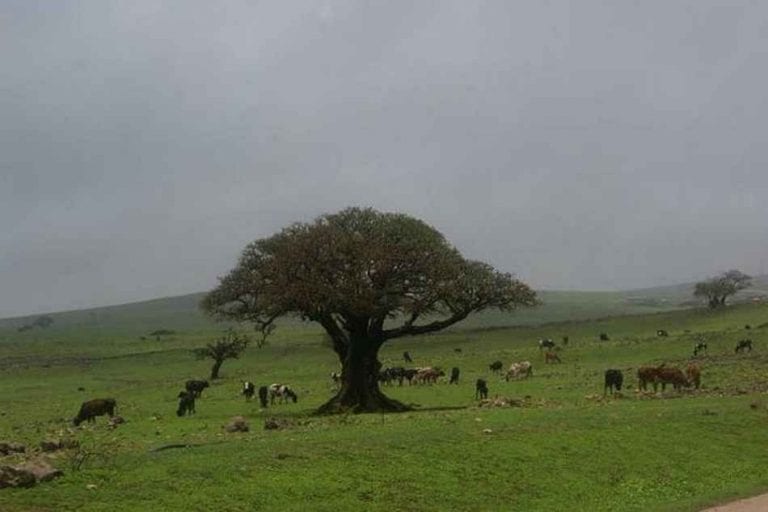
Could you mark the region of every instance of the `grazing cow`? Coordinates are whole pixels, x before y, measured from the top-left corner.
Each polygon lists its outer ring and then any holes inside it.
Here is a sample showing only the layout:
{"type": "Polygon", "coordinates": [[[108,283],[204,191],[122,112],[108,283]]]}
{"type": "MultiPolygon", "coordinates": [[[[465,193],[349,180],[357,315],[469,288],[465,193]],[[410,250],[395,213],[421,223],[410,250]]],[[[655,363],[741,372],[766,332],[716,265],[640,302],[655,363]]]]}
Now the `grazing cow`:
{"type": "Polygon", "coordinates": [[[77,415],[73,420],[73,425],[78,426],[84,421],[95,422],[95,417],[106,414],[113,417],[116,406],[116,400],[112,398],[107,398],[105,399],[94,399],[89,401],[83,402],[77,415]]]}
{"type": "Polygon", "coordinates": [[[706,353],[707,351],[707,343],[704,341],[699,341],[695,346],[693,352],[693,356],[697,356],[698,354],[703,352],[706,353]]]}
{"type": "Polygon", "coordinates": [[[408,351],[404,351],[403,356],[404,361],[407,363],[412,363],[413,361],[408,351]]]}
{"type": "Polygon", "coordinates": [[[675,390],[679,390],[683,387],[686,387],[690,385],[683,371],[678,368],[661,366],[662,367],[657,368],[656,380],[662,385],[662,391],[664,391],[667,384],[672,384],[675,390]]]}
{"type": "Polygon", "coordinates": [[[558,355],[554,352],[549,351],[545,353],[545,363],[560,363],[562,362],[558,355]]]}
{"type": "Polygon", "coordinates": [[[454,352],[457,353],[462,353],[462,348],[460,348],[456,347],[458,348],[454,348],[454,352]]]}
{"type": "Polygon", "coordinates": [[[179,402],[177,412],[177,416],[181,417],[185,415],[194,414],[195,412],[195,396],[194,392],[184,390],[178,394],[179,402]]]}
{"type": "Polygon", "coordinates": [[[487,399],[488,395],[488,391],[487,382],[483,379],[476,379],[476,388],[475,399],[487,399]]]}
{"type": "Polygon", "coordinates": [[[204,389],[209,387],[209,384],[207,380],[188,380],[185,384],[185,389],[190,392],[194,393],[196,398],[200,397],[204,389]]]}
{"type": "Polygon", "coordinates": [[[604,397],[607,393],[609,389],[612,393],[620,391],[623,384],[623,374],[621,370],[615,369],[609,369],[605,371],[604,378],[604,397]]]}
{"type": "Polygon", "coordinates": [[[668,333],[667,331],[663,329],[660,329],[656,331],[657,336],[660,337],[668,337],[668,333]]]}
{"type": "Polygon", "coordinates": [[[495,373],[500,373],[503,367],[503,365],[502,361],[498,360],[495,361],[489,365],[489,369],[495,373]]]}
{"type": "Polygon", "coordinates": [[[246,401],[250,400],[254,397],[255,393],[255,385],[249,381],[243,382],[242,395],[245,395],[246,401]]]}
{"type": "Polygon", "coordinates": [[[410,385],[411,385],[419,372],[419,369],[413,368],[407,368],[409,369],[404,369],[402,374],[403,378],[407,380],[409,384],[410,385]]]}
{"type": "Polygon", "coordinates": [[[698,365],[693,363],[689,363],[686,369],[686,377],[689,383],[693,385],[696,389],[700,389],[701,379],[701,371],[698,365]]]}
{"type": "Polygon", "coordinates": [[[653,384],[655,393],[657,389],[657,378],[658,368],[649,366],[644,366],[639,368],[637,372],[638,382],[638,386],[641,390],[646,391],[647,389],[647,384],[649,383],[653,384]]]}
{"type": "Polygon", "coordinates": [[[555,346],[555,342],[548,338],[546,338],[538,340],[538,347],[540,351],[543,349],[553,349],[555,346]]]}
{"type": "Polygon", "coordinates": [[[752,340],[750,339],[743,339],[738,342],[735,349],[735,353],[738,353],[744,351],[742,350],[746,350],[750,352],[752,351],[752,340]]]}
{"type": "Polygon", "coordinates": [[[429,367],[424,368],[419,368],[415,377],[417,382],[426,383],[436,383],[437,379],[445,374],[442,370],[435,368],[429,367]]]}
{"type": "Polygon", "coordinates": [[[512,378],[516,379],[521,376],[527,378],[532,375],[532,364],[528,361],[522,361],[524,362],[515,363],[511,364],[505,376],[505,380],[508,381],[512,378]]]}
{"type": "Polygon", "coordinates": [[[270,403],[274,404],[276,398],[278,398],[281,404],[289,399],[296,403],[297,401],[297,395],[288,385],[280,384],[270,384],[269,389],[270,403]]]}
{"type": "Polygon", "coordinates": [[[269,388],[266,386],[261,386],[258,391],[258,393],[260,404],[262,408],[266,408],[268,405],[268,400],[267,402],[269,392],[269,388]]]}
{"type": "Polygon", "coordinates": [[[610,339],[607,333],[604,332],[599,334],[599,339],[602,341],[609,341],[610,339]]]}
{"type": "Polygon", "coordinates": [[[750,330],[751,329],[751,325],[749,324],[747,324],[744,326],[746,330],[750,330]]]}
{"type": "Polygon", "coordinates": [[[451,374],[449,384],[458,384],[459,382],[460,369],[457,367],[453,367],[451,371],[451,374]]]}
{"type": "Polygon", "coordinates": [[[563,336],[562,338],[562,342],[564,346],[567,346],[569,342],[569,336],[563,336]]]}

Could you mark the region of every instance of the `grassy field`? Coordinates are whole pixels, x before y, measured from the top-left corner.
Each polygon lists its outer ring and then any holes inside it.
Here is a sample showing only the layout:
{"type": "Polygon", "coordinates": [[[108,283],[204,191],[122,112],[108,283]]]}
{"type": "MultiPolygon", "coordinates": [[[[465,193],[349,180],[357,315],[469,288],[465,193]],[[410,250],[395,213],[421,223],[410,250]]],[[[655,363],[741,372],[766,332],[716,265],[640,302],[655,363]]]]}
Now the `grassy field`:
{"type": "Polygon", "coordinates": [[[317,330],[299,323],[286,323],[264,349],[249,348],[243,359],[224,363],[222,378],[205,391],[194,417],[176,418],[176,395],[186,379],[206,377],[209,363],[192,359],[189,349],[207,341],[219,328],[206,322],[160,319],[160,326],[137,313],[136,326],[124,321],[58,322],[51,328],[17,333],[8,325],[0,334],[0,440],[20,441],[36,447],[46,437],[75,437],[83,448],[55,456],[54,463],[65,471],[64,477],[28,490],[0,490],[0,511],[122,511],[145,510],[224,511],[271,510],[366,510],[693,511],[708,503],[768,489],[768,420],[766,328],[757,328],[768,321],[768,305],[743,305],[717,313],[689,310],[493,329],[491,319],[432,336],[397,341],[383,348],[382,362],[399,365],[403,349],[411,352],[417,365],[459,366],[463,372],[460,385],[386,387],[386,393],[414,406],[414,411],[404,414],[316,417],[310,413],[333,393],[328,373],[339,366],[317,330]],[[646,396],[635,392],[634,369],[645,363],[687,364],[697,335],[709,340],[709,355],[698,358],[703,370],[703,389],[646,396]],[[69,423],[83,399],[114,396],[127,423],[111,431],[102,417],[96,425],[72,430],[69,423]],[[246,378],[261,384],[288,382],[297,390],[300,402],[263,409],[239,396],[240,382],[246,378]],[[488,373],[487,365],[497,358],[508,364],[525,358],[534,362],[534,377],[511,383],[488,373]],[[488,377],[491,395],[523,399],[524,407],[479,409],[473,399],[475,378],[488,377]],[[534,342],[544,335],[558,340],[565,334],[572,340],[562,352],[563,365],[545,365],[534,342]],[[628,385],[620,398],[602,400],[602,372],[607,368],[622,368],[628,385]],[[221,427],[234,415],[244,415],[252,425],[249,433],[226,434],[221,427]],[[159,327],[176,328],[180,333],[159,341],[138,336],[159,327]],[[734,355],[733,344],[748,334],[756,343],[754,353],[734,355]],[[287,429],[264,431],[264,420],[273,416],[287,422],[287,429]],[[173,442],[194,447],[152,451],[173,442]],[[670,331],[668,339],[654,336],[658,327],[670,331]],[[597,341],[599,332],[609,332],[612,341],[597,341]],[[78,469],[77,457],[88,456],[78,469]]]}

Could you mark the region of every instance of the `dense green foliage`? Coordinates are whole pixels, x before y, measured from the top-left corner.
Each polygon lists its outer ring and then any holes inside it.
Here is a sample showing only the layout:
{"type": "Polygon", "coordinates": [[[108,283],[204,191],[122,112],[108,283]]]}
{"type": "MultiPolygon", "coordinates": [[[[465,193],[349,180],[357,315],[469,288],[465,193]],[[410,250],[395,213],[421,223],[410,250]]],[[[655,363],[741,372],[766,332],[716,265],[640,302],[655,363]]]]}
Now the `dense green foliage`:
{"type": "MultiPolygon", "coordinates": [[[[767,488],[768,411],[765,337],[768,306],[737,306],[716,312],[696,310],[519,328],[453,330],[421,338],[398,340],[381,350],[384,364],[400,364],[402,350],[410,350],[416,365],[459,366],[463,372],[460,385],[388,387],[386,392],[403,402],[418,405],[414,412],[385,415],[317,417],[308,414],[333,394],[328,372],[338,369],[338,360],[322,344],[322,332],[288,324],[262,350],[247,350],[197,402],[197,416],[176,418],[176,396],[186,379],[205,377],[209,364],[189,358],[189,350],[208,341],[218,331],[174,325],[178,334],[167,341],[143,340],[116,327],[97,330],[58,326],[21,334],[12,329],[0,330],[0,437],[36,445],[44,438],[65,432],[83,399],[114,396],[127,423],[112,431],[103,419],[74,433],[87,449],[104,455],[87,460],[78,472],[70,469],[70,455],[54,459],[66,472],[65,477],[30,490],[0,490],[0,510],[7,511],[270,510],[329,510],[457,510],[692,511],[705,504],[767,488]],[[709,354],[701,358],[704,389],[649,398],[636,394],[633,370],[645,363],[686,364],[697,336],[708,339],[709,354]],[[258,402],[245,402],[238,392],[243,378],[262,384],[287,381],[299,393],[299,402],[259,411],[258,402]],[[473,381],[487,376],[491,396],[530,397],[521,408],[475,408],[473,381]],[[506,382],[488,373],[487,365],[496,358],[508,363],[527,358],[535,363],[531,380],[506,382]],[[628,386],[622,398],[602,401],[602,371],[609,367],[624,369],[628,386]],[[544,366],[535,343],[542,336],[558,339],[567,334],[571,343],[560,353],[564,364],[544,366]],[[225,434],[220,427],[238,413],[252,422],[250,433],[225,434]],[[745,335],[744,324],[752,324],[753,354],[734,355],[733,346],[745,335]],[[285,430],[263,431],[263,419],[275,416],[294,424],[285,430]],[[172,443],[202,444],[198,447],[151,452],[154,447],[172,443]],[[611,342],[597,342],[598,332],[610,333],[611,342]],[[657,338],[658,328],[669,330],[669,338],[657,338]]],[[[148,332],[147,324],[136,326],[136,332],[148,332]]]]}

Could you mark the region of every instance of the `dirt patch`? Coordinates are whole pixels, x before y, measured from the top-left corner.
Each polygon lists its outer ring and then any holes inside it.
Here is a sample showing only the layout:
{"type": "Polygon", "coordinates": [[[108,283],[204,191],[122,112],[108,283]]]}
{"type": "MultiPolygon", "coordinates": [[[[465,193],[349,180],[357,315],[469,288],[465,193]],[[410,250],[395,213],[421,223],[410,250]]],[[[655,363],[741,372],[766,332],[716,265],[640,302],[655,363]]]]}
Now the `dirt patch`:
{"type": "Polygon", "coordinates": [[[768,493],[754,497],[740,500],[701,510],[700,512],[765,512],[768,508],[768,493]]]}

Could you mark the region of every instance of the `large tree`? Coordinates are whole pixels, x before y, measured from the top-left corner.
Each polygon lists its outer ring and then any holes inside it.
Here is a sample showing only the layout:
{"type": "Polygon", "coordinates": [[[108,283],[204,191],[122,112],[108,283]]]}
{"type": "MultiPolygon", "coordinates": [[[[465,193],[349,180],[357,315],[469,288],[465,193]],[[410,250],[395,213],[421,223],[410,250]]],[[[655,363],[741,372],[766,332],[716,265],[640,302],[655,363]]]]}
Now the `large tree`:
{"type": "Polygon", "coordinates": [[[209,358],[214,360],[211,370],[210,377],[211,380],[218,379],[221,366],[226,359],[237,359],[246,349],[250,341],[247,336],[240,334],[230,328],[219,338],[210,342],[204,347],[194,349],[193,353],[197,359],[205,359],[209,358]]]}
{"type": "Polygon", "coordinates": [[[464,319],[470,314],[492,308],[508,311],[520,306],[533,306],[538,303],[535,292],[524,283],[481,262],[467,260],[436,230],[418,219],[402,214],[381,212],[371,209],[349,208],[340,212],[321,216],[311,223],[297,223],[268,238],[256,240],[245,248],[238,263],[202,301],[203,309],[218,319],[253,322],[266,335],[279,317],[293,314],[321,325],[328,335],[342,365],[342,384],[338,393],[319,409],[321,413],[406,410],[407,406],[385,396],[379,388],[377,378],[381,365],[377,358],[380,347],[389,340],[439,331],[464,319]]]}
{"type": "Polygon", "coordinates": [[[751,282],[751,277],[738,270],[730,270],[718,276],[696,283],[694,290],[694,296],[706,298],[709,308],[716,309],[725,306],[727,298],[750,286],[751,282]]]}

